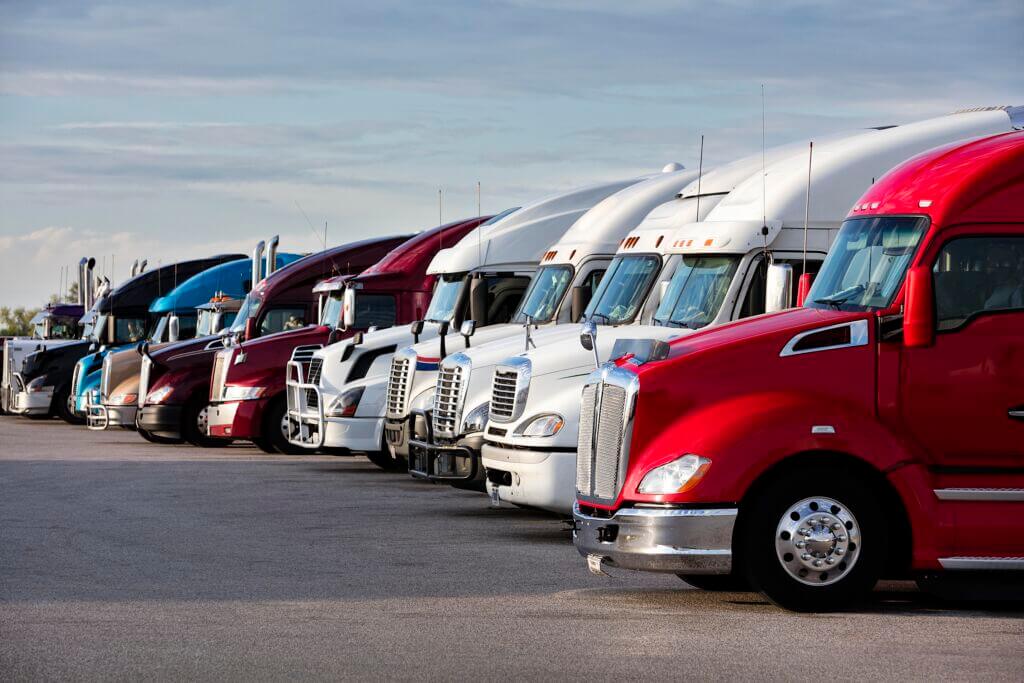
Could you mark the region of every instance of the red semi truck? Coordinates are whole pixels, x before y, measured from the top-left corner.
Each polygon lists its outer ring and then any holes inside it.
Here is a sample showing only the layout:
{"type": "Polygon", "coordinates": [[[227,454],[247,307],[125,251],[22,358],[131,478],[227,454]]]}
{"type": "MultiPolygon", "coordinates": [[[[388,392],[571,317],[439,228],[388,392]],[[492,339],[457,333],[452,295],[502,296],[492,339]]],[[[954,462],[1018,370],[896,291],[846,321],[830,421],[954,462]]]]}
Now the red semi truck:
{"type": "Polygon", "coordinates": [[[675,573],[699,587],[715,588],[743,579],[776,603],[796,610],[826,610],[844,606],[864,595],[881,577],[915,577],[926,586],[1018,585],[1024,575],[1024,132],[1014,132],[930,151],[897,167],[871,187],[851,211],[800,309],[762,316],[693,335],[672,343],[634,343],[623,356],[593,374],[582,396],[583,420],[580,431],[574,540],[593,572],[607,566],[675,573]]]}
{"type": "MultiPolygon", "coordinates": [[[[307,256],[270,273],[256,284],[246,297],[228,334],[224,337],[207,337],[170,345],[152,353],[144,348],[140,380],[137,426],[141,436],[152,441],[186,441],[199,446],[225,445],[229,441],[210,438],[207,434],[209,384],[215,355],[227,343],[241,343],[318,321],[318,295],[312,291],[315,283],[333,275],[357,274],[375,263],[409,237],[408,236],[369,239],[336,247],[307,256]]],[[[253,257],[255,282],[262,254],[262,242],[253,257]]],[[[272,243],[267,255],[267,264],[276,263],[276,243],[272,243]]],[[[324,325],[324,336],[329,333],[324,325]]]]}
{"type": "MultiPolygon", "coordinates": [[[[427,267],[438,250],[453,244],[490,217],[481,217],[443,225],[420,233],[404,242],[371,267],[354,277],[340,277],[317,286],[317,290],[328,286],[332,291],[321,315],[321,325],[292,330],[244,342],[218,351],[210,381],[208,434],[212,439],[249,439],[268,452],[304,453],[308,450],[290,443],[287,436],[285,368],[290,359],[307,364],[307,374],[319,373],[318,359],[309,366],[314,351],[329,343],[350,337],[373,327],[382,328],[413,322],[422,318],[428,306],[435,278],[426,274],[427,267]]],[[[372,358],[367,358],[365,365],[353,368],[353,372],[368,368],[372,358]]]]}

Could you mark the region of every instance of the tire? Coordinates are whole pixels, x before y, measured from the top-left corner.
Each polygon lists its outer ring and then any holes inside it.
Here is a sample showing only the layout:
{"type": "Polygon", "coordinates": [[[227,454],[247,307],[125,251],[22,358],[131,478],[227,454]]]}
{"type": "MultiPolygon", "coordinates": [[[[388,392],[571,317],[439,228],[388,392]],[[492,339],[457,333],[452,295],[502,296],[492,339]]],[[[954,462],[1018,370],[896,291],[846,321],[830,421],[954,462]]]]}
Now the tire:
{"type": "Polygon", "coordinates": [[[309,453],[309,449],[304,448],[293,444],[288,441],[285,432],[287,428],[285,420],[287,409],[285,398],[283,395],[272,400],[268,407],[263,420],[261,441],[274,450],[269,450],[255,441],[260,448],[266,452],[275,452],[288,455],[301,455],[309,453]]]}
{"type": "Polygon", "coordinates": [[[73,398],[70,392],[70,384],[57,390],[54,395],[51,405],[51,414],[55,413],[56,415],[69,424],[76,425],[82,425],[86,422],[85,418],[79,416],[74,413],[70,405],[73,398]]]}
{"type": "Polygon", "coordinates": [[[799,470],[799,476],[784,476],[763,487],[746,509],[736,540],[746,576],[753,588],[781,607],[801,612],[842,610],[863,599],[872,589],[882,574],[889,535],[877,492],[856,473],[843,468],[807,467],[799,470]]]}
{"type": "Polygon", "coordinates": [[[679,578],[694,588],[710,592],[746,592],[751,590],[749,583],[743,575],[733,574],[711,575],[694,575],[678,574],[679,578]]]}
{"type": "Polygon", "coordinates": [[[366,457],[374,464],[383,470],[390,472],[400,472],[408,470],[408,464],[405,458],[393,456],[387,448],[365,453],[366,457]]]}
{"type": "Polygon", "coordinates": [[[151,443],[167,445],[172,444],[179,444],[183,442],[183,440],[156,436],[145,430],[138,428],[136,428],[137,433],[145,440],[151,443]]]}
{"type": "Polygon", "coordinates": [[[195,446],[203,448],[219,448],[228,446],[232,440],[209,437],[206,433],[206,424],[209,404],[202,396],[196,396],[188,401],[182,411],[181,420],[181,433],[185,441],[195,446]]]}

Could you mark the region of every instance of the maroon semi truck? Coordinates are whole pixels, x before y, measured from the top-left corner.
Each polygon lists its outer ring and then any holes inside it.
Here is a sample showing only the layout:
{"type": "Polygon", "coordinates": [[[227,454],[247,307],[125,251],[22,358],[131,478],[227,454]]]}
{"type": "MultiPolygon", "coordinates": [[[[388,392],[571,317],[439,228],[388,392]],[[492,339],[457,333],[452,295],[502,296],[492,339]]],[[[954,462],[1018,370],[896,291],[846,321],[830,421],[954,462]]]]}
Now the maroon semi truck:
{"type": "Polygon", "coordinates": [[[489,217],[481,217],[440,226],[420,233],[400,245],[371,267],[354,277],[339,276],[321,283],[315,288],[326,295],[319,325],[290,330],[232,345],[217,352],[210,381],[208,437],[224,440],[248,439],[267,452],[300,453],[308,451],[288,442],[287,436],[285,368],[290,359],[307,363],[314,352],[326,345],[370,329],[410,323],[422,319],[428,306],[435,278],[426,273],[428,265],[439,250],[453,245],[489,217]]]}
{"type": "MultiPolygon", "coordinates": [[[[346,244],[307,256],[269,274],[249,292],[230,330],[220,337],[207,337],[170,345],[152,353],[143,345],[140,349],[143,355],[140,383],[137,425],[140,435],[150,441],[173,442],[184,440],[199,446],[221,446],[229,441],[207,437],[209,383],[216,352],[229,343],[239,344],[294,328],[302,328],[319,321],[319,296],[312,289],[318,281],[340,275],[357,274],[376,263],[410,236],[375,238],[346,244]]],[[[326,326],[320,326],[322,333],[325,339],[330,330],[326,326]]],[[[254,254],[254,262],[259,263],[260,257],[254,254]]]]}

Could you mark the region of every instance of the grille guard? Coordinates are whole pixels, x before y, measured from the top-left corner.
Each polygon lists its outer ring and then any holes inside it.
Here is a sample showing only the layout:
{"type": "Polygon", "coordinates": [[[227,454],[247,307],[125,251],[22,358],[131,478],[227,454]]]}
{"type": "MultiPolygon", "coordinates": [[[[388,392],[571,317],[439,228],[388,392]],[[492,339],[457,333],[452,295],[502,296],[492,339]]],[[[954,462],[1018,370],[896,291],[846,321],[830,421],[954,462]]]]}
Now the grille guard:
{"type": "Polygon", "coordinates": [[[322,447],[325,436],[326,421],[323,403],[323,395],[319,386],[305,380],[304,371],[301,361],[291,360],[286,364],[286,391],[288,430],[288,442],[304,448],[315,449],[322,447]],[[308,405],[307,396],[309,391],[313,392],[317,399],[315,410],[308,405]],[[310,427],[316,426],[315,433],[310,427]]]}

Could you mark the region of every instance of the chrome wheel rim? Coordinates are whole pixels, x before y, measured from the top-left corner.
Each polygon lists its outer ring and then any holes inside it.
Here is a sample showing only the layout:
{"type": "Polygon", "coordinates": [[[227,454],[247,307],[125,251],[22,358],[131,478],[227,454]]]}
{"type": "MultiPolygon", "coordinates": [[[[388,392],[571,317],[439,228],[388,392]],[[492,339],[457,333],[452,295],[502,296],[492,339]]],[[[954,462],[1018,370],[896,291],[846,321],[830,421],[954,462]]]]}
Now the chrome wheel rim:
{"type": "Polygon", "coordinates": [[[201,435],[208,435],[208,410],[209,406],[205,406],[197,413],[196,424],[198,430],[201,435]]]}
{"type": "Polygon", "coordinates": [[[280,427],[282,435],[287,441],[290,436],[290,428],[289,421],[287,413],[281,419],[280,427]]]}
{"type": "Polygon", "coordinates": [[[824,586],[838,583],[851,572],[861,552],[860,526],[852,512],[840,502],[826,497],[812,497],[799,501],[786,510],[777,526],[775,543],[778,560],[788,575],[799,583],[811,586],[824,586]]]}

